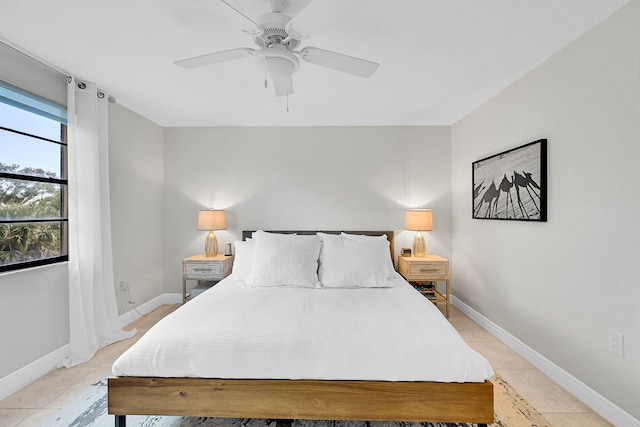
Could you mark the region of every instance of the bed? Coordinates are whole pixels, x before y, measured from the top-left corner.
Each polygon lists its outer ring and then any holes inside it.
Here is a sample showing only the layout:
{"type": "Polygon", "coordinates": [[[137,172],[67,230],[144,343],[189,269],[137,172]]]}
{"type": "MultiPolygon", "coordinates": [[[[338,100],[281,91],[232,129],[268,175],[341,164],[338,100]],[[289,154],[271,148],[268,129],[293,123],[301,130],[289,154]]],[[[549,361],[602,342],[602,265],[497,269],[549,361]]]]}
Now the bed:
{"type": "Polygon", "coordinates": [[[243,242],[237,242],[233,274],[160,321],[113,364],[114,375],[108,379],[108,412],[115,415],[116,426],[126,426],[126,415],[162,415],[241,418],[459,422],[490,424],[494,419],[492,369],[486,360],[469,348],[437,309],[393,271],[393,232],[257,232],[243,232],[243,242]],[[245,239],[255,235],[251,243],[245,239]]]}

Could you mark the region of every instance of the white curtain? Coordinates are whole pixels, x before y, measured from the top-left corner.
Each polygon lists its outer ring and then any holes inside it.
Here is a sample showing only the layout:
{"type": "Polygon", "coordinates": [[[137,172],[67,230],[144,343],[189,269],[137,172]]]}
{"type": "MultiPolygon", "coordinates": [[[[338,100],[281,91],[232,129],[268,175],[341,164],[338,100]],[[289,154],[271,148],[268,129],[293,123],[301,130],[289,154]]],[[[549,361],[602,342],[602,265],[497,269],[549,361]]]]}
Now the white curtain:
{"type": "Polygon", "coordinates": [[[70,318],[70,356],[61,362],[61,366],[70,367],[91,359],[98,349],[109,344],[135,335],[136,331],[124,332],[119,326],[113,274],[109,190],[108,139],[108,105],[107,96],[98,97],[98,91],[94,83],[84,81],[79,83],[70,77],[68,96],[68,117],[69,237],[69,296],[70,318]]]}

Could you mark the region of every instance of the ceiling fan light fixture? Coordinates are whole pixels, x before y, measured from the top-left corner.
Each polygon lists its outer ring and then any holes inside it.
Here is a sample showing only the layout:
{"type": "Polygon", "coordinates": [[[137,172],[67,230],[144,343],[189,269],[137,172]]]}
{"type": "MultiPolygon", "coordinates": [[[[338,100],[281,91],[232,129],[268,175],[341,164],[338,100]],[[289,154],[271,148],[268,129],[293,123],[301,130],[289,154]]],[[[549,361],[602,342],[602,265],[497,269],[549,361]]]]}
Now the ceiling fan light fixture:
{"type": "Polygon", "coordinates": [[[267,48],[257,51],[255,55],[257,64],[263,69],[266,75],[275,80],[279,80],[290,77],[299,67],[299,61],[296,56],[284,48],[280,47],[274,47],[272,48],[267,48]]]}
{"type": "Polygon", "coordinates": [[[269,57],[265,59],[264,64],[265,71],[268,76],[274,79],[281,79],[290,76],[295,72],[296,68],[293,63],[285,59],[280,58],[276,57],[269,57]]]}

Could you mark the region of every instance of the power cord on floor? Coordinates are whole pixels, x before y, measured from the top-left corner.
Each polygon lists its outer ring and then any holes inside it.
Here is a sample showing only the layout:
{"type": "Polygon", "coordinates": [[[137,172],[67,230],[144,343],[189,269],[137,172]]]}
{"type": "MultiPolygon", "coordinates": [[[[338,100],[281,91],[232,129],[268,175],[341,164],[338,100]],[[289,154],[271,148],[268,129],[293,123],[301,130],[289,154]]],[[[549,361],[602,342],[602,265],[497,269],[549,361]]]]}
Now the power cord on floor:
{"type": "Polygon", "coordinates": [[[130,309],[136,313],[137,313],[140,317],[145,316],[137,310],[135,301],[132,300],[130,293],[129,285],[123,280],[121,280],[119,284],[119,288],[125,292],[126,292],[127,300],[130,309]]]}

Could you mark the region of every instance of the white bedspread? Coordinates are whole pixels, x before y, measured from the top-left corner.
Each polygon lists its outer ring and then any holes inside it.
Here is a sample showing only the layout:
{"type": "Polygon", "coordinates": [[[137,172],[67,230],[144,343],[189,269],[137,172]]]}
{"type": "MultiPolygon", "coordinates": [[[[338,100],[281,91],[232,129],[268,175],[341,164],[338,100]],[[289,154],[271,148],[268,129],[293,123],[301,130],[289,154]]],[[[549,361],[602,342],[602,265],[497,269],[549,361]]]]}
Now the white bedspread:
{"type": "Polygon", "coordinates": [[[241,282],[227,278],[160,321],[114,363],[113,374],[119,376],[189,377],[252,379],[296,379],[481,382],[493,376],[492,368],[484,358],[469,347],[433,304],[419,294],[402,279],[391,280],[391,288],[340,289],[268,288],[244,288],[241,282]]]}

